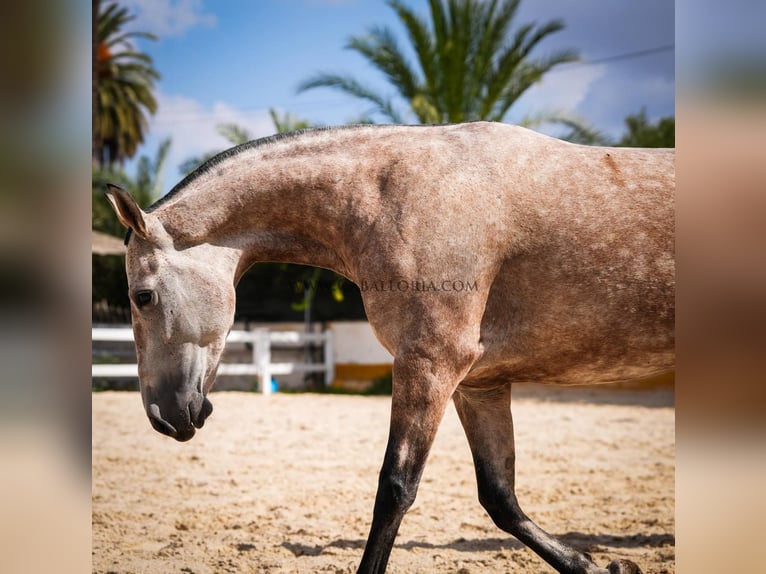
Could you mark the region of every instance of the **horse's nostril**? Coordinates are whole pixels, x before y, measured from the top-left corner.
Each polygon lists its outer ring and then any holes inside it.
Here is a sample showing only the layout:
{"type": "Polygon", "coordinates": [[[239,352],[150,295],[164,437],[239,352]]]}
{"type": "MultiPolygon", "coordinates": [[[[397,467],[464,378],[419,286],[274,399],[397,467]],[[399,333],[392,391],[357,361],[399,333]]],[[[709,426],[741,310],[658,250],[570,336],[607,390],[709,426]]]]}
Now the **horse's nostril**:
{"type": "Polygon", "coordinates": [[[165,421],[150,416],[150,422],[153,428],[157,431],[161,433],[171,437],[175,437],[177,433],[175,428],[171,425],[165,421]]]}
{"type": "Polygon", "coordinates": [[[176,438],[177,432],[175,428],[161,417],[159,407],[156,403],[149,406],[148,413],[149,419],[152,426],[156,431],[171,437],[176,438]]]}
{"type": "Polygon", "coordinates": [[[196,417],[192,417],[193,424],[198,428],[202,428],[207,417],[212,413],[213,409],[212,403],[204,396],[198,415],[196,417]]]}

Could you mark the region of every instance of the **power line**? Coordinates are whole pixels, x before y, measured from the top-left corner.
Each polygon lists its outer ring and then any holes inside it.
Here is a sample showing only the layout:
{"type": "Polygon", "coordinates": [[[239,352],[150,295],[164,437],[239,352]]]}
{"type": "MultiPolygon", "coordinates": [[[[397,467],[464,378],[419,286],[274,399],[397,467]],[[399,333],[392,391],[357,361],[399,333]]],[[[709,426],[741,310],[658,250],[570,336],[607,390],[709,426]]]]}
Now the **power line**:
{"type": "Polygon", "coordinates": [[[657,53],[672,51],[676,48],[674,44],[667,45],[626,53],[590,60],[586,60],[579,62],[573,62],[570,66],[582,66],[593,65],[608,62],[638,58],[657,53]]]}

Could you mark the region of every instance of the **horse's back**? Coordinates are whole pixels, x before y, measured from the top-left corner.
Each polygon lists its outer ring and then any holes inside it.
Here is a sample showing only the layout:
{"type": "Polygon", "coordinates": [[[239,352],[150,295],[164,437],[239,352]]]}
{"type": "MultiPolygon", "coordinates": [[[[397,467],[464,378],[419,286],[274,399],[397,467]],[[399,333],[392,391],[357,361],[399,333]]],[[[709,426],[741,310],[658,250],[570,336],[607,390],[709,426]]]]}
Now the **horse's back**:
{"type": "Polygon", "coordinates": [[[491,283],[480,334],[485,351],[469,377],[579,384],[635,379],[670,369],[673,363],[675,282],[674,265],[674,151],[578,146],[524,132],[517,138],[511,137],[517,130],[499,130],[510,134],[503,148],[510,170],[509,180],[503,188],[515,235],[491,283]]]}

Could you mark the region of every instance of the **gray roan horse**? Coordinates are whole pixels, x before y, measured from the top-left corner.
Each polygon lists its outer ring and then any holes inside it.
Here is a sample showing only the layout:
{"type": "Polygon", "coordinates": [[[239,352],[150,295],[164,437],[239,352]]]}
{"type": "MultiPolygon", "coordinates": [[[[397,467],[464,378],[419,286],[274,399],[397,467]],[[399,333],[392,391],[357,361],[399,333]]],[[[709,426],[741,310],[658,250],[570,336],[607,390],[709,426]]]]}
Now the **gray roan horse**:
{"type": "Polygon", "coordinates": [[[128,231],[126,260],[143,403],[153,428],[182,442],[190,439],[213,409],[207,398],[235,310],[235,285],[252,263],[267,261],[307,264],[330,269],[361,285],[366,314],[380,342],[394,355],[392,408],[388,443],[379,477],[372,524],[358,572],[383,573],[401,521],[413,501],[429,450],[450,399],[454,401],[473,453],[480,502],[498,526],[521,540],[561,573],[641,572],[627,560],[614,560],[606,569],[597,567],[587,554],[565,545],[538,527],[521,509],[514,492],[514,442],[510,400],[512,383],[539,382],[567,385],[613,382],[644,377],[672,369],[674,358],[674,151],[577,146],[513,126],[485,122],[445,126],[368,126],[316,130],[259,140],[230,149],[205,163],[145,212],[124,191],[110,185],[107,196],[128,231]],[[472,288],[452,288],[460,280],[472,288]]]}

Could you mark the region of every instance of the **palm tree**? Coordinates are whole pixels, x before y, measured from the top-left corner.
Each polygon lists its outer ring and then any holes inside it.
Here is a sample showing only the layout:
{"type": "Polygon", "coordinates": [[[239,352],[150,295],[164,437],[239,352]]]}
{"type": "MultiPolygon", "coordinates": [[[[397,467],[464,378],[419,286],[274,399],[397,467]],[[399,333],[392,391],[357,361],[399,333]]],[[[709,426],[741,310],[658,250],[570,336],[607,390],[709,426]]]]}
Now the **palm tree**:
{"type": "Polygon", "coordinates": [[[154,35],[143,32],[123,32],[124,26],[136,17],[128,14],[128,9],[111,2],[98,15],[96,26],[97,39],[96,54],[96,79],[94,139],[93,160],[102,165],[122,164],[126,159],[134,156],[139,145],[143,142],[147,124],[146,114],[156,113],[157,103],[152,91],[159,74],[154,68],[151,57],[134,49],[131,41],[136,38],[157,39],[154,35]]]}
{"type": "MultiPolygon", "coordinates": [[[[429,0],[430,21],[426,21],[398,0],[388,0],[388,4],[395,12],[405,28],[417,60],[414,65],[400,47],[392,31],[384,27],[374,27],[367,35],[351,37],[346,47],[359,53],[383,74],[409,107],[409,111],[422,123],[453,123],[483,119],[501,122],[516,100],[555,66],[577,60],[577,54],[570,50],[557,51],[545,57],[531,57],[531,52],[544,38],[563,29],[562,21],[554,20],[543,25],[524,24],[511,33],[511,26],[521,0],[429,0]]],[[[331,87],[374,104],[374,110],[395,123],[402,123],[403,116],[392,100],[379,94],[346,75],[322,73],[300,84],[299,91],[322,87],[331,87]]]]}
{"type": "Polygon", "coordinates": [[[300,119],[288,112],[284,113],[282,117],[280,118],[276,110],[271,108],[269,112],[277,133],[286,133],[309,128],[313,126],[309,121],[300,119]]]}
{"type": "Polygon", "coordinates": [[[627,132],[620,140],[617,144],[618,146],[633,147],[656,147],[671,148],[675,147],[675,118],[671,116],[660,118],[654,124],[649,121],[647,117],[646,109],[644,107],[638,114],[630,115],[625,118],[627,132]]]}
{"type": "Polygon", "coordinates": [[[93,195],[92,210],[92,229],[113,235],[118,236],[124,235],[124,227],[118,221],[114,212],[108,205],[103,196],[106,183],[110,183],[118,185],[129,191],[141,207],[146,208],[162,195],[162,183],[161,176],[169,154],[171,143],[171,139],[167,138],[161,142],[154,159],[141,155],[137,165],[135,175],[131,177],[120,168],[116,166],[95,167],[92,176],[92,191],[93,195]]]}

